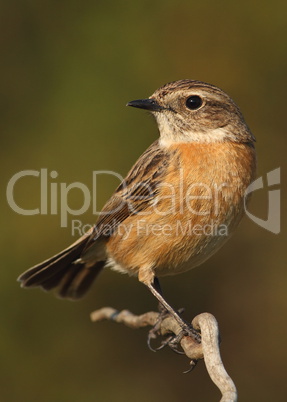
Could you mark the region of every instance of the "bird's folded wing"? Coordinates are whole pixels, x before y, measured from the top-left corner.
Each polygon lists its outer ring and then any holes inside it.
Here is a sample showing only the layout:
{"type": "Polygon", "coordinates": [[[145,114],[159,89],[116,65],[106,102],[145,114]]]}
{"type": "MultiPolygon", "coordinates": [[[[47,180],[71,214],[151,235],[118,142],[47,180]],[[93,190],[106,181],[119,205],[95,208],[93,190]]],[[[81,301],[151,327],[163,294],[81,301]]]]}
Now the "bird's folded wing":
{"type": "Polygon", "coordinates": [[[117,227],[129,217],[135,215],[152,206],[155,199],[158,193],[160,184],[166,173],[169,162],[170,154],[160,147],[158,141],[155,141],[143,154],[135,164],[127,176],[115,191],[111,198],[105,205],[102,210],[98,221],[94,229],[94,234],[91,236],[86,248],[90,246],[92,242],[96,240],[100,237],[109,237],[117,227]]]}

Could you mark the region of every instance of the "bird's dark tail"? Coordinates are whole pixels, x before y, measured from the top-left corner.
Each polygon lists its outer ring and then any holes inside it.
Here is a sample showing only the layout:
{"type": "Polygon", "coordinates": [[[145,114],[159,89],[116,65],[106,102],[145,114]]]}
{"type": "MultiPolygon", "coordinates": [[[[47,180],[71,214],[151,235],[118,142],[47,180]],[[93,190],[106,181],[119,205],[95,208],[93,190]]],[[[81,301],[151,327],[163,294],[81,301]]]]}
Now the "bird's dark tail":
{"type": "Polygon", "coordinates": [[[60,297],[72,299],[77,299],[83,296],[90,287],[97,276],[105,265],[105,261],[96,262],[93,266],[88,266],[83,262],[77,262],[90,237],[89,235],[84,235],[69,247],[47,260],[31,268],[19,276],[18,280],[21,284],[22,287],[40,287],[47,291],[57,288],[57,292],[60,297]]]}

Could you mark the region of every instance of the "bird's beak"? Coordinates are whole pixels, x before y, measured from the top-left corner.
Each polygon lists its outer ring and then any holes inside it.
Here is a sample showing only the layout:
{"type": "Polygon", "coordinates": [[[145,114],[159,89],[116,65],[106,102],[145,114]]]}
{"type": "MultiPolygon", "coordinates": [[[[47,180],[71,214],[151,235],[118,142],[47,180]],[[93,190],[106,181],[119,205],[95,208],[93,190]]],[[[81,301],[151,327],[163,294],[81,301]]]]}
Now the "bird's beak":
{"type": "Polygon", "coordinates": [[[152,112],[160,111],[164,108],[157,103],[154,99],[150,98],[146,99],[143,99],[131,101],[127,103],[127,106],[131,106],[134,107],[148,110],[152,112]]]}

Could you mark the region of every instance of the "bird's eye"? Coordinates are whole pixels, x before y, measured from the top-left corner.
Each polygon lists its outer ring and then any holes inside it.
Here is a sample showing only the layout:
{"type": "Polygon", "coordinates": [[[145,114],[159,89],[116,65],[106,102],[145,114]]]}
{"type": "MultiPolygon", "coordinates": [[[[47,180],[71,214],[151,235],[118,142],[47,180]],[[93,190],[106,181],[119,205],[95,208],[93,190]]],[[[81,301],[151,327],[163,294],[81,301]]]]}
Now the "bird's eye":
{"type": "Polygon", "coordinates": [[[186,101],[186,107],[191,110],[194,110],[199,109],[203,102],[201,98],[202,97],[196,96],[198,95],[194,95],[189,97],[188,97],[186,101]]]}

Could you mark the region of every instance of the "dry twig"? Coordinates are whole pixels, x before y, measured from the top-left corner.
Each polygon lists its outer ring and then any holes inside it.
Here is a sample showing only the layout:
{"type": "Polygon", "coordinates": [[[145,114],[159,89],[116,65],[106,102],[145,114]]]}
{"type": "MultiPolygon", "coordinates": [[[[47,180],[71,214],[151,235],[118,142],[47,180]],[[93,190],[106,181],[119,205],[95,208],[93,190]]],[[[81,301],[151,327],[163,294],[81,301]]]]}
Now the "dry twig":
{"type": "MultiPolygon", "coordinates": [[[[237,402],[237,393],[235,385],[225,369],[222,362],[219,349],[219,333],[217,321],[214,316],[208,313],[204,313],[195,317],[192,322],[192,326],[201,333],[201,343],[198,343],[192,338],[188,336],[181,337],[180,344],[187,357],[191,359],[191,364],[200,359],[204,359],[207,370],[211,379],[219,389],[222,395],[221,402],[237,402]]],[[[91,313],[91,320],[94,322],[104,320],[112,320],[118,323],[122,323],[131,328],[136,329],[148,326],[154,326],[158,319],[159,313],[155,312],[150,312],[137,316],[127,310],[119,312],[113,308],[106,307],[91,313]]],[[[177,335],[181,332],[181,328],[173,317],[169,316],[161,322],[161,331],[162,335],[170,333],[177,335]]]]}

